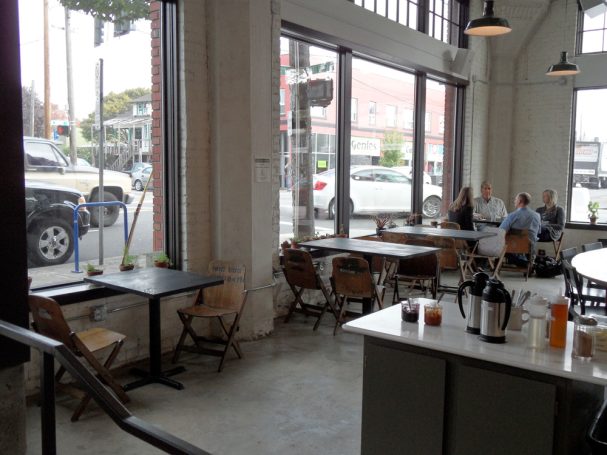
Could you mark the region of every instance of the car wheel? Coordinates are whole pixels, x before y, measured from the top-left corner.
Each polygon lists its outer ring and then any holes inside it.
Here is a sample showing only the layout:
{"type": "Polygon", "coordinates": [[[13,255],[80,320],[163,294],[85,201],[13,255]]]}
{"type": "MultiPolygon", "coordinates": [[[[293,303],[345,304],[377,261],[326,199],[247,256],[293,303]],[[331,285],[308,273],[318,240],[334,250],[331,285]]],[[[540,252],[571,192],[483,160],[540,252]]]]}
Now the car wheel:
{"type": "MultiPolygon", "coordinates": [[[[329,204],[327,212],[327,219],[334,219],[335,217],[335,210],[334,199],[332,199],[329,204]]],[[[351,200],[350,202],[350,216],[352,216],[353,212],[353,204],[351,200]]]]}
{"type": "Polygon", "coordinates": [[[435,218],[440,215],[441,205],[441,199],[436,196],[429,196],[423,203],[422,210],[424,217],[431,218],[435,218]]]}
{"type": "MultiPolygon", "coordinates": [[[[119,215],[120,207],[116,205],[117,206],[104,207],[104,226],[109,227],[115,223],[119,215]]],[[[90,224],[94,227],[99,227],[99,214],[100,208],[91,207],[90,209],[91,217],[90,224]]],[[[116,196],[112,193],[105,191],[104,194],[104,202],[117,201],[116,196]]],[[[89,202],[98,202],[97,195],[89,202]]]]}
{"type": "Polygon", "coordinates": [[[142,191],[143,189],[143,185],[141,181],[140,180],[136,180],[135,183],[135,189],[138,191],[142,191]]]}
{"type": "Polygon", "coordinates": [[[74,247],[73,229],[69,222],[60,218],[50,218],[46,217],[35,222],[30,228],[28,235],[28,252],[30,261],[35,265],[44,266],[56,265],[64,263],[71,257],[74,247]]]}

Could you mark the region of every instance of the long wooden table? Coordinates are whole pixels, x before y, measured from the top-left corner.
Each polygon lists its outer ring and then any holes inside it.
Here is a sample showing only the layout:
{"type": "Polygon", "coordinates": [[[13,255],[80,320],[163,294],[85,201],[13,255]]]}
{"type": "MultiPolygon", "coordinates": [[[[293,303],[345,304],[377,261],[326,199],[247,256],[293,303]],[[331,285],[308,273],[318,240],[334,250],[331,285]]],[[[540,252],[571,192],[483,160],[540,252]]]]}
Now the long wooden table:
{"type": "Polygon", "coordinates": [[[572,266],[576,269],[578,273],[586,278],[604,286],[607,287],[607,267],[604,266],[607,262],[607,248],[602,248],[602,249],[585,252],[577,254],[571,261],[572,266]]]}
{"type": "MultiPolygon", "coordinates": [[[[371,269],[373,256],[378,256],[396,259],[398,260],[419,257],[440,251],[440,248],[398,244],[365,240],[345,238],[329,238],[309,241],[301,243],[300,246],[318,249],[335,251],[339,252],[356,253],[362,254],[371,269]]],[[[367,314],[372,311],[371,302],[363,300],[363,314],[367,314]]]]}
{"type": "Polygon", "coordinates": [[[451,238],[456,240],[477,241],[481,239],[491,237],[497,235],[495,232],[448,229],[443,229],[438,227],[420,226],[403,226],[395,228],[388,229],[384,232],[400,233],[415,236],[427,236],[451,238]]]}

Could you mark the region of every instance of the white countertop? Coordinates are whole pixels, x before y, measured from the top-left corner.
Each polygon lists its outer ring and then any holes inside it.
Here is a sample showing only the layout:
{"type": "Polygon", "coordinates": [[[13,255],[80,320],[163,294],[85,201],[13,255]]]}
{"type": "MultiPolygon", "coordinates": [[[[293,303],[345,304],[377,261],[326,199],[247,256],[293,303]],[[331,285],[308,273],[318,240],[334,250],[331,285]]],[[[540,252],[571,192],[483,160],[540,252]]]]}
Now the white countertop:
{"type": "Polygon", "coordinates": [[[533,350],[526,347],[526,327],[521,331],[506,331],[506,344],[492,344],[479,340],[478,335],[470,334],[465,331],[466,321],[462,317],[456,303],[443,302],[443,316],[441,326],[426,326],[423,321],[423,308],[420,308],[420,319],[418,323],[409,323],[401,321],[401,309],[399,304],[349,322],[342,327],[345,331],[462,356],[580,381],[602,385],[607,385],[607,352],[597,351],[595,356],[589,362],[571,358],[573,323],[568,322],[567,346],[564,350],[550,347],[547,342],[544,351],[533,350]]]}

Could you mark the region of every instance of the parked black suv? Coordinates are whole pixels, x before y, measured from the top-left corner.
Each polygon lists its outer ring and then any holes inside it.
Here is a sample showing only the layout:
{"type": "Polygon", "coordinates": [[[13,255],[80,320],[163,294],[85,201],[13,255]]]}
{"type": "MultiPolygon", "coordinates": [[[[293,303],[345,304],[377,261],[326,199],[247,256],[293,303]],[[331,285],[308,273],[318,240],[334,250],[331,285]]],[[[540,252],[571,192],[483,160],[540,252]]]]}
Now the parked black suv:
{"type": "MultiPolygon", "coordinates": [[[[28,258],[31,265],[36,266],[44,266],[61,264],[67,261],[72,255],[74,248],[73,209],[77,204],[85,202],[84,197],[78,190],[46,183],[26,180],[25,184],[26,222],[27,230],[28,258]]],[[[90,214],[84,207],[78,211],[78,226],[80,238],[88,232],[90,225],[90,214]]]]}

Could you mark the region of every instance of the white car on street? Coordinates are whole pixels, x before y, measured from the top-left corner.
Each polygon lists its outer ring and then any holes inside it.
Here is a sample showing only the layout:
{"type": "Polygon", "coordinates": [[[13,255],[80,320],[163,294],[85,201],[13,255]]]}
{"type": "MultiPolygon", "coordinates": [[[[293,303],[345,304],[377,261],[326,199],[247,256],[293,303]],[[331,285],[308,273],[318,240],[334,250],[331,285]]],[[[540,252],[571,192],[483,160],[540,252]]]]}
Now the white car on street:
{"type": "MultiPolygon", "coordinates": [[[[387,167],[367,165],[363,166],[352,166],[350,174],[350,214],[369,214],[407,212],[411,212],[411,179],[402,173],[387,167]]],[[[313,181],[314,206],[316,211],[326,211],[329,219],[333,218],[335,213],[335,168],[313,176],[313,181]]],[[[439,217],[441,208],[442,188],[435,185],[423,184],[423,202],[422,211],[424,216],[430,218],[439,217]]]]}

